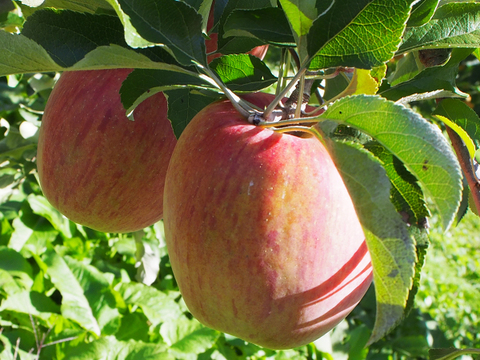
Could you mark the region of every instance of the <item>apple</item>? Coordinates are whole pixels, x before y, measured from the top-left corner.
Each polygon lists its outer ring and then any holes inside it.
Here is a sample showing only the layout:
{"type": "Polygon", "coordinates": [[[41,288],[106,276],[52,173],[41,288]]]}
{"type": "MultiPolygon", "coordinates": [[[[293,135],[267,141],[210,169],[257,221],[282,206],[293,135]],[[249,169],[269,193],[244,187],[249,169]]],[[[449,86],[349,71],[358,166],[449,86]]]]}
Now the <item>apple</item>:
{"type": "MultiPolygon", "coordinates": [[[[173,272],[188,309],[204,325],[270,349],[286,349],[304,345],[322,336],[348,315],[364,295],[372,280],[372,266],[363,231],[346,187],[327,150],[317,138],[283,134],[249,124],[233,107],[229,101],[220,101],[207,106],[194,117],[180,137],[167,170],[164,199],[164,220],[166,241],[173,272]]],[[[244,98],[262,108],[272,101],[273,94],[250,94],[244,98]]]]}
{"type": "Polygon", "coordinates": [[[43,117],[38,141],[37,164],[39,179],[44,195],[54,207],[72,221],[103,232],[129,232],[139,230],[160,220],[163,215],[163,191],[166,172],[176,141],[171,125],[167,117],[167,100],[162,93],[155,94],[144,101],[134,111],[134,121],[129,120],[121,103],[119,92],[121,85],[132,69],[109,70],[75,71],[63,73],[49,97],[43,117]]]}

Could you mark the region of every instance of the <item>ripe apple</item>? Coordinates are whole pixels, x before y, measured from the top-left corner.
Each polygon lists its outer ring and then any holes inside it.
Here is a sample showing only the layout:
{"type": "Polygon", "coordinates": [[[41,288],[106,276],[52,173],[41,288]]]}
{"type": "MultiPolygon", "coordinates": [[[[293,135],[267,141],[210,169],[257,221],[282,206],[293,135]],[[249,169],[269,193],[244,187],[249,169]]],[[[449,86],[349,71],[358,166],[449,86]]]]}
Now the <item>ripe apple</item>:
{"type": "MultiPolygon", "coordinates": [[[[250,125],[227,101],[212,103],[196,115],[183,132],[173,153],[166,177],[164,201],[164,222],[167,246],[173,271],[186,304],[193,315],[206,326],[237,336],[247,341],[272,349],[285,349],[304,345],[322,336],[347,316],[364,295],[372,280],[372,269],[363,231],[346,188],[329,154],[321,142],[315,137],[300,137],[250,125]]],[[[245,99],[262,108],[272,101],[273,95],[253,94],[245,99]]]]}
{"type": "Polygon", "coordinates": [[[176,140],[167,115],[167,100],[162,93],[155,94],[140,104],[134,112],[135,121],[129,120],[121,103],[119,92],[121,85],[132,69],[77,71],[63,73],[48,99],[39,135],[37,164],[40,183],[45,196],[53,206],[72,221],[103,232],[129,232],[141,229],[160,220],[163,215],[163,191],[166,171],[176,140]]]}

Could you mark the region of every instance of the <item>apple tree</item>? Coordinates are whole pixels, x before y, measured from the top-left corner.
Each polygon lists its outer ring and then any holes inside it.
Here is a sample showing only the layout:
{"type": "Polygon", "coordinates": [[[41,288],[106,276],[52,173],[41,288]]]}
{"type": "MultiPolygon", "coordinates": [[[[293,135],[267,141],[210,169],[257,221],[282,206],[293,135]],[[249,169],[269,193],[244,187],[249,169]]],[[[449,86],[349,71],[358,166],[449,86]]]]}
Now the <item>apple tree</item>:
{"type": "MultiPolygon", "coordinates": [[[[0,143],[0,182],[3,189],[0,224],[0,353],[5,359],[64,358],[72,359],[281,358],[330,359],[332,354],[321,346],[322,339],[291,349],[274,352],[202,325],[191,315],[180,292],[169,259],[162,221],[131,233],[104,233],[71,221],[51,205],[40,188],[37,169],[38,130],[47,101],[61,73],[131,69],[119,89],[123,115],[136,123],[136,110],[159,93],[165,95],[167,116],[179,141],[195,116],[224,98],[247,125],[277,134],[312,138],[326,148],[347,190],[359,220],[371,260],[373,283],[360,304],[332,334],[342,334],[343,358],[368,359],[406,355],[390,344],[395,337],[406,342],[413,355],[416,344],[405,330],[416,312],[415,301],[428,248],[430,225],[446,232],[469,212],[480,211],[479,152],[480,119],[475,111],[475,86],[466,89],[458,84],[459,74],[480,56],[480,4],[468,1],[428,0],[287,0],[225,1],[201,0],[80,0],[73,2],[58,0],[0,1],[0,109],[2,133],[0,143]],[[268,92],[270,101],[262,106],[256,105],[250,93],[268,92]],[[215,38],[216,47],[207,46],[215,38]]],[[[431,358],[449,359],[465,353],[479,353],[473,349],[437,349],[430,352],[431,358]]],[[[129,152],[129,137],[114,139],[129,152]]],[[[346,228],[350,225],[337,221],[331,228],[346,228]]],[[[307,211],[320,214],[325,208],[310,207],[307,211]]],[[[303,158],[298,164],[308,164],[313,158],[303,158]]],[[[188,215],[175,221],[189,223],[188,215]]],[[[449,347],[448,342],[438,341],[439,347],[449,347]]],[[[50,143],[53,154],[58,144],[50,143]]],[[[77,184],[69,182],[73,193],[77,184]]],[[[193,153],[201,147],[187,149],[193,153]]]]}

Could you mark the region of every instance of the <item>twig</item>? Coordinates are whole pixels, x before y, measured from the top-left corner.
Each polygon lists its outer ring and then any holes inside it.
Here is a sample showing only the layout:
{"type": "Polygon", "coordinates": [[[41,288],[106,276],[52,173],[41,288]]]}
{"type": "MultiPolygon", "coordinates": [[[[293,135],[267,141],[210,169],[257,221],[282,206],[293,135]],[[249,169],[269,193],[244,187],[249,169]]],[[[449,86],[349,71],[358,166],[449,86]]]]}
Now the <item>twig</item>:
{"type": "Polygon", "coordinates": [[[37,348],[38,350],[40,346],[39,344],[37,332],[36,327],[32,316],[29,312],[29,316],[32,326],[32,327],[34,334],[36,344],[37,348]]]}
{"type": "Polygon", "coordinates": [[[20,337],[18,337],[16,341],[16,344],[14,354],[14,358],[12,359],[16,360],[18,355],[20,341],[20,337]]]}
{"type": "Polygon", "coordinates": [[[65,342],[74,340],[78,338],[78,336],[73,336],[75,337],[70,337],[53,341],[43,345],[43,347],[51,346],[54,345],[65,342]]]}
{"type": "Polygon", "coordinates": [[[471,192],[474,202],[473,207],[474,205],[479,213],[480,211],[480,183],[474,171],[472,160],[466,147],[463,141],[457,133],[453,130],[450,127],[446,126],[446,130],[456,154],[471,192]]]}

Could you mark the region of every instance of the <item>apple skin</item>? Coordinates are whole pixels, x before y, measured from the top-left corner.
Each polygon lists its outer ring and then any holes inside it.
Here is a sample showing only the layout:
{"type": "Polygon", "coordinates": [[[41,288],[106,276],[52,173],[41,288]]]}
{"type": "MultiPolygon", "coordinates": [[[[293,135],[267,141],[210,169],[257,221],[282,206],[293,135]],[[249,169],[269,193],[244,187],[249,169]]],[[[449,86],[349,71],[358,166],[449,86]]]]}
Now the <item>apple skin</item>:
{"type": "MultiPolygon", "coordinates": [[[[349,194],[330,156],[321,142],[314,137],[306,138],[283,134],[251,125],[226,100],[208,105],[193,118],[180,137],[171,159],[166,178],[164,201],[164,221],[167,246],[173,271],[188,309],[204,325],[270,349],[288,349],[306,344],[319,338],[345,318],[362,298],[372,281],[372,266],[364,235],[349,194]]],[[[264,108],[274,96],[260,93],[246,96],[246,100],[264,108]]]]}
{"type": "Polygon", "coordinates": [[[162,93],[155,94],[144,101],[135,109],[133,122],[127,118],[120,100],[119,90],[123,81],[133,69],[115,69],[110,70],[76,71],[63,73],[48,99],[40,130],[37,155],[37,166],[41,187],[45,196],[56,209],[73,221],[102,232],[132,232],[153,224],[163,218],[163,191],[166,172],[176,141],[171,125],[167,117],[167,100],[162,93]]]}

